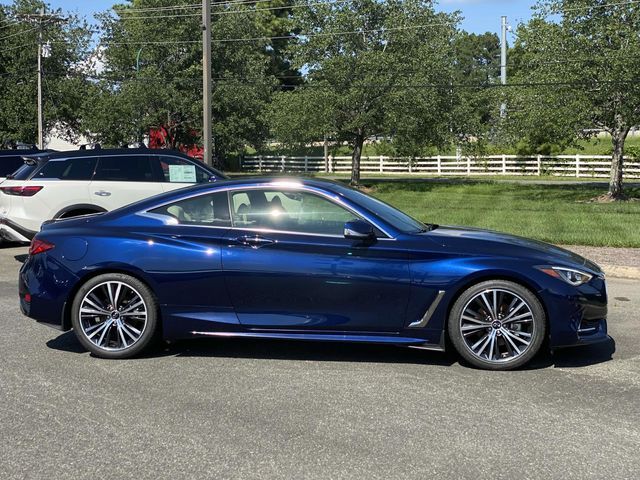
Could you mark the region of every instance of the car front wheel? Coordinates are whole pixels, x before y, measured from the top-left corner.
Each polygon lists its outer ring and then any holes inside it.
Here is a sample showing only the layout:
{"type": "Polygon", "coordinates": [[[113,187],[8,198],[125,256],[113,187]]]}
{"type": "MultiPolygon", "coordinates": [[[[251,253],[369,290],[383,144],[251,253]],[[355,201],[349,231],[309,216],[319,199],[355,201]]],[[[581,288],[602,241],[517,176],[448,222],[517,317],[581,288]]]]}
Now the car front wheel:
{"type": "Polygon", "coordinates": [[[493,370],[509,370],[526,364],[539,352],[545,336],[546,328],[545,312],[539,300],[530,290],[516,283],[502,280],[493,280],[480,283],[465,290],[456,301],[449,316],[448,331],[451,341],[460,355],[474,367],[493,370]]]}
{"type": "Polygon", "coordinates": [[[147,347],[154,337],[157,323],[157,304],[151,291],[142,281],[128,275],[117,273],[110,273],[97,276],[86,282],[76,294],[72,307],[72,324],[77,338],[91,353],[103,358],[128,358],[138,354],[147,347]]]}

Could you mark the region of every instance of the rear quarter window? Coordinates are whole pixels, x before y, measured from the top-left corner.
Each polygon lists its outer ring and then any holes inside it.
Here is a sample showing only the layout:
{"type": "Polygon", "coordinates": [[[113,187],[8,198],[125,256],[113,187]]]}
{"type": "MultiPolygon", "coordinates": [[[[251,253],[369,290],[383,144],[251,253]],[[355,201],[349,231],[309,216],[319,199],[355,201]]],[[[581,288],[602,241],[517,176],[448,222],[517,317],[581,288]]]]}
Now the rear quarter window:
{"type": "Polygon", "coordinates": [[[49,179],[72,180],[91,180],[94,173],[97,161],[97,157],[80,157],[60,160],[50,160],[34,175],[33,179],[49,179]]]}
{"type": "Polygon", "coordinates": [[[37,164],[30,165],[25,163],[15,171],[12,175],[12,180],[28,180],[38,167],[37,164]]]}

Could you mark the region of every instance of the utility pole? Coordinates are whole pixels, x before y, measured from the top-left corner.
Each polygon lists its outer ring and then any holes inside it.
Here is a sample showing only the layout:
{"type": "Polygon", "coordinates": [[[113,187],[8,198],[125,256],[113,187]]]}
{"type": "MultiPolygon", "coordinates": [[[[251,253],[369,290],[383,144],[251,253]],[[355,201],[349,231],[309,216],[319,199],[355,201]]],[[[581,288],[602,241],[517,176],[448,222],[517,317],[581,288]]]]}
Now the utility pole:
{"type": "MultiPolygon", "coordinates": [[[[501,62],[500,66],[501,74],[501,84],[506,86],[507,82],[507,37],[507,16],[501,16],[501,62]]],[[[502,102],[500,109],[500,115],[503,119],[506,115],[506,103],[502,102]]]]}
{"type": "Polygon", "coordinates": [[[328,138],[328,134],[325,133],[324,136],[323,148],[324,160],[325,168],[325,172],[328,172],[329,170],[328,160],[329,154],[328,138]]]}
{"type": "MultiPolygon", "coordinates": [[[[37,99],[38,121],[38,147],[41,151],[44,147],[43,134],[43,113],[42,90],[42,45],[43,41],[42,24],[42,20],[39,23],[38,35],[37,68],[37,99]]],[[[40,12],[40,18],[44,17],[44,7],[41,7],[40,12]]]]}
{"type": "Polygon", "coordinates": [[[42,84],[43,70],[42,66],[43,50],[43,28],[45,24],[60,23],[66,20],[54,14],[45,14],[45,9],[41,6],[39,14],[33,15],[20,15],[18,17],[30,23],[36,23],[38,30],[37,70],[37,116],[38,138],[37,144],[39,149],[44,149],[44,122],[43,105],[42,84]]]}
{"type": "Polygon", "coordinates": [[[211,56],[211,0],[202,0],[203,56],[203,130],[204,162],[210,165],[213,165],[212,145],[213,147],[212,128],[212,107],[211,103],[212,85],[211,56]]]}

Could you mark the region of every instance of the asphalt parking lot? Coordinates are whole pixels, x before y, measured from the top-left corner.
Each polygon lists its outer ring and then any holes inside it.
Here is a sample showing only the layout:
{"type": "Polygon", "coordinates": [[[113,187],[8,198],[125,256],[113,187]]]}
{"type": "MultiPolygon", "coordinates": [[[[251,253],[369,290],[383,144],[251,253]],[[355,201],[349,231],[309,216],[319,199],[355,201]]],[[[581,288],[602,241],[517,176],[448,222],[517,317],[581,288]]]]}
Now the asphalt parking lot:
{"type": "Polygon", "coordinates": [[[27,478],[368,478],[639,478],[640,463],[640,281],[609,279],[611,344],[568,350],[539,358],[530,369],[504,373],[478,371],[459,365],[453,355],[388,347],[239,340],[182,342],[159,350],[144,358],[126,361],[109,361],[93,358],[82,349],[71,332],[62,333],[21,316],[17,299],[17,272],[27,248],[0,248],[0,479],[27,478]]]}

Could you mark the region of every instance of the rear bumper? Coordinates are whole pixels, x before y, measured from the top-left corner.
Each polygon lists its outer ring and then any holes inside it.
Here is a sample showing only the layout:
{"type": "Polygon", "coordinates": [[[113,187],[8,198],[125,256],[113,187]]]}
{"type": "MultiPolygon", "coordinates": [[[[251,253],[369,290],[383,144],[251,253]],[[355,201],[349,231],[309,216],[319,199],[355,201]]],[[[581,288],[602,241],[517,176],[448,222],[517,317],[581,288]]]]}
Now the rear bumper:
{"type": "Polygon", "coordinates": [[[0,238],[12,242],[29,243],[36,234],[36,232],[25,228],[5,217],[0,216],[0,238]]]}
{"type": "Polygon", "coordinates": [[[65,317],[67,300],[71,289],[78,279],[55,259],[45,253],[29,257],[22,267],[19,273],[19,295],[20,307],[23,314],[39,322],[60,330],[66,330],[70,328],[69,319],[65,317]]]}

